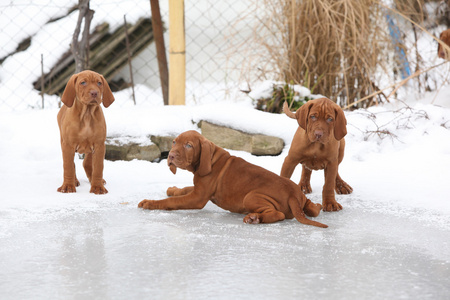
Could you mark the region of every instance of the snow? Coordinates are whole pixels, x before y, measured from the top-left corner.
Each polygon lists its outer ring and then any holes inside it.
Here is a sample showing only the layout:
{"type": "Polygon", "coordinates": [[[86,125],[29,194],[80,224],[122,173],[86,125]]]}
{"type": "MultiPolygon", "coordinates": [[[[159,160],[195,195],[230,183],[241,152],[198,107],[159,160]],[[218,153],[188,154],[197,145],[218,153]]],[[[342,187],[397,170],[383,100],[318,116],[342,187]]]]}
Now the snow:
{"type": "MultiPolygon", "coordinates": [[[[238,299],[250,297],[266,299],[447,299],[450,292],[450,214],[449,186],[450,170],[450,86],[418,98],[412,88],[404,98],[406,102],[398,101],[365,110],[346,111],[347,129],[345,158],[339,169],[341,175],[354,189],[353,194],[336,196],[344,208],[341,212],[323,213],[315,219],[328,225],[327,230],[303,225],[294,220],[252,226],[242,223],[243,215],[229,213],[210,203],[200,211],[144,211],[136,207],[142,199],[163,199],[167,187],[192,185],[192,173],[180,170],[173,176],[164,159],[159,163],[140,161],[105,161],[104,174],[109,194],[93,195],[82,167],[82,160],[76,157],[75,162],[81,185],[74,194],[62,194],[55,191],[62,183],[62,158],[56,119],[58,97],[46,97],[46,110],[38,110],[40,96],[29,97],[31,82],[37,77],[28,69],[40,70],[41,43],[48,38],[37,26],[45,26],[58,33],[62,43],[55,46],[53,56],[44,55],[45,59],[57,59],[71,38],[58,29],[75,26],[77,13],[52,23],[35,12],[46,1],[35,1],[37,6],[28,6],[26,14],[36,16],[33,24],[24,22],[22,34],[10,24],[0,24],[17,37],[16,43],[33,34],[33,42],[29,49],[6,60],[0,70],[0,93],[11,107],[0,106],[0,299],[79,299],[238,299]],[[21,82],[11,77],[11,73],[20,74],[21,82]]],[[[269,114],[253,109],[252,98],[270,93],[273,82],[267,81],[252,86],[251,98],[236,91],[232,101],[224,101],[226,93],[220,83],[187,83],[208,91],[218,91],[198,99],[189,94],[186,106],[163,107],[159,92],[142,85],[135,88],[145,99],[139,98],[137,107],[132,104],[130,89],[115,93],[116,102],[104,111],[110,137],[148,141],[150,135],[176,135],[188,130],[199,130],[198,123],[203,120],[249,132],[276,136],[285,140],[285,148],[279,156],[255,156],[238,150],[229,152],[279,174],[298,124],[284,115],[269,114]]],[[[324,172],[318,171],[311,176],[313,193],[307,196],[314,202],[320,202],[324,172]]],[[[107,14],[94,7],[98,23],[110,16],[121,20],[123,11],[114,11],[120,3],[114,2],[107,14]]],[[[131,23],[144,9],[148,12],[148,2],[141,1],[126,17],[131,23]]],[[[55,18],[77,1],[68,1],[51,11],[55,18]]],[[[24,15],[13,6],[5,6],[0,13],[24,15]]],[[[301,168],[297,167],[291,179],[299,182],[301,168]]],[[[13,42],[1,50],[8,53],[17,47],[13,42]]],[[[301,95],[309,95],[309,91],[295,86],[301,95]]]]}
{"type": "MultiPolygon", "coordinates": [[[[448,191],[446,183],[450,174],[450,109],[420,102],[407,105],[399,103],[350,112],[346,112],[348,133],[346,137],[346,150],[344,162],[340,165],[340,172],[352,184],[358,197],[385,204],[390,208],[395,206],[429,210],[437,214],[450,215],[450,203],[445,196],[448,191]]],[[[0,124],[0,145],[2,169],[9,172],[2,172],[2,188],[5,198],[0,204],[3,209],[15,209],[17,205],[26,206],[32,205],[45,207],[49,199],[63,199],[73,195],[61,195],[53,191],[61,179],[62,163],[55,109],[37,111],[31,110],[14,113],[2,113],[0,124]],[[38,189],[46,196],[30,199],[29,194],[35,194],[38,189]],[[50,189],[44,188],[46,180],[54,183],[50,189]],[[25,190],[18,188],[28,179],[25,190]],[[49,165],[42,169],[42,165],[49,165]]],[[[230,151],[235,155],[239,155],[278,174],[298,124],[283,114],[269,114],[254,109],[250,101],[238,103],[221,102],[194,106],[160,106],[151,108],[133,107],[111,107],[104,110],[108,126],[108,137],[131,137],[145,142],[150,135],[175,136],[187,130],[199,130],[198,123],[203,120],[252,133],[271,135],[282,138],[286,145],[282,154],[275,157],[256,157],[244,152],[230,151]]],[[[164,182],[176,181],[163,162],[159,164],[135,161],[130,163],[121,162],[106,162],[105,170],[118,168],[110,180],[118,181],[125,171],[120,169],[131,163],[149,170],[150,175],[145,181],[149,183],[162,178],[160,172],[165,173],[164,182]]],[[[320,174],[313,177],[316,192],[320,191],[323,180],[320,174]]],[[[301,168],[297,168],[292,180],[298,181],[301,168]]],[[[84,178],[82,168],[78,166],[78,176],[84,178]]],[[[188,184],[190,174],[183,175],[188,184]]],[[[114,190],[114,184],[107,183],[114,190]]]]}

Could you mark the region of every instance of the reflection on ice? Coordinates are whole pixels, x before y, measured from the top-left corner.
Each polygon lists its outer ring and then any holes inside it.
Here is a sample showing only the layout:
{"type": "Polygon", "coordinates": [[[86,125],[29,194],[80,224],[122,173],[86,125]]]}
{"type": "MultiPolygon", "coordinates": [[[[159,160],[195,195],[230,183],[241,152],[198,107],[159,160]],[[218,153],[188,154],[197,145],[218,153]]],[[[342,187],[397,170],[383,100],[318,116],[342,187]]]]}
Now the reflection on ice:
{"type": "Polygon", "coordinates": [[[2,260],[0,289],[1,299],[34,298],[67,298],[130,299],[134,298],[171,299],[193,299],[206,298],[225,299],[249,297],[272,299],[306,298],[323,299],[396,299],[406,297],[418,299],[443,299],[449,295],[450,262],[449,255],[448,230],[422,224],[408,217],[393,217],[384,213],[363,212],[348,208],[338,213],[323,214],[318,218],[326,218],[331,227],[324,230],[300,224],[293,219],[274,224],[251,226],[242,223],[242,216],[220,210],[209,204],[202,211],[143,211],[134,207],[134,203],[120,209],[114,208],[88,212],[77,211],[54,218],[36,218],[34,222],[20,223],[1,236],[2,246],[0,250],[2,260]]]}

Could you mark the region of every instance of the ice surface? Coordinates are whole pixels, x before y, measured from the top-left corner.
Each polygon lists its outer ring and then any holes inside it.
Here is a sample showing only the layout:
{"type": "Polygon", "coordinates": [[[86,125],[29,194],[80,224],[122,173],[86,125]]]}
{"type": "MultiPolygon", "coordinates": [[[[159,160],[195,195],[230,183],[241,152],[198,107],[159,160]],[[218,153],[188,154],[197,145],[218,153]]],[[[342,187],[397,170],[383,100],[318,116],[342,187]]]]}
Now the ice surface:
{"type": "Polygon", "coordinates": [[[0,254],[2,261],[0,274],[6,279],[0,282],[1,299],[46,299],[50,294],[59,299],[75,298],[104,299],[240,299],[250,297],[265,299],[397,299],[401,298],[422,299],[446,299],[450,292],[449,230],[408,218],[373,212],[369,203],[358,203],[369,209],[352,208],[351,202],[362,202],[359,198],[343,200],[345,208],[341,213],[323,213],[319,220],[331,226],[326,230],[303,225],[293,220],[273,224],[254,226],[243,224],[241,215],[228,213],[209,204],[202,211],[177,211],[169,212],[136,210],[136,201],[120,204],[105,197],[100,200],[92,200],[98,207],[91,209],[73,207],[50,210],[31,219],[20,213],[2,213],[2,227],[13,222],[4,233],[0,254]],[[21,220],[10,220],[12,215],[21,216],[21,220]]]}

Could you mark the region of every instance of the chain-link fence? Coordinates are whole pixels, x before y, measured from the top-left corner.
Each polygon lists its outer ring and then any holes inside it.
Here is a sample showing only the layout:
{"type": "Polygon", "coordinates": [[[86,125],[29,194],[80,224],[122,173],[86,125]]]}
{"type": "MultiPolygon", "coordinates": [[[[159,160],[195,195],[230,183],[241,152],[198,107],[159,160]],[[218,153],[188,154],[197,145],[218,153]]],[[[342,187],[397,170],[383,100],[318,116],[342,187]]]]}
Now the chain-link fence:
{"type": "MultiPolygon", "coordinates": [[[[280,3],[294,6],[302,1],[289,2],[265,0],[229,1],[198,0],[194,1],[185,1],[186,73],[186,103],[202,103],[221,100],[231,100],[246,96],[240,90],[252,90],[255,81],[266,79],[279,79],[291,82],[285,75],[282,66],[288,64],[293,56],[289,49],[292,44],[289,24],[292,14],[282,15],[280,11],[280,3]]],[[[0,2],[0,111],[19,110],[29,108],[58,107],[59,97],[69,76],[74,70],[70,46],[78,17],[77,0],[12,0],[0,2]]],[[[105,75],[117,96],[116,106],[133,105],[133,89],[137,105],[163,105],[162,93],[151,18],[150,0],[90,0],[90,6],[95,12],[91,23],[89,68],[105,75]],[[124,22],[126,18],[131,51],[127,48],[124,22]],[[128,51],[133,55],[130,68],[128,62],[128,51]],[[133,76],[134,89],[130,88],[133,76]]],[[[437,36],[445,27],[433,14],[441,10],[435,1],[418,2],[422,3],[420,16],[426,16],[425,21],[420,21],[429,31],[420,30],[411,23],[407,15],[386,9],[380,10],[381,17],[374,21],[385,33],[389,47],[384,43],[379,44],[381,56],[373,57],[377,67],[370,78],[374,90],[391,92],[407,74],[401,78],[399,71],[405,68],[397,62],[399,56],[393,48],[402,50],[409,65],[410,73],[425,70],[410,86],[420,93],[437,90],[447,83],[450,72],[446,64],[438,68],[431,67],[441,62],[436,53],[437,44],[432,35],[437,36]],[[392,38],[387,17],[395,18],[394,26],[400,29],[398,37],[392,38]],[[432,68],[432,72],[424,72],[432,68]]],[[[168,0],[160,0],[161,15],[163,23],[166,54],[169,47],[168,22],[168,0]]],[[[320,80],[324,74],[311,79],[303,64],[297,70],[308,78],[294,83],[309,87],[323,84],[320,80]]],[[[348,93],[344,89],[327,96],[334,100],[340,95],[349,98],[348,93]]],[[[343,48],[348,47],[344,38],[336,40],[343,48]]],[[[307,52],[306,56],[314,62],[316,56],[307,52]]],[[[328,37],[319,35],[319,42],[328,37]]],[[[446,4],[444,10],[450,12],[450,7],[446,4]]],[[[355,47],[366,47],[363,42],[355,47]]],[[[374,1],[384,7],[383,1],[374,1]]],[[[351,88],[360,83],[355,81],[351,88]]],[[[309,33],[301,36],[307,39],[309,33]]],[[[343,74],[341,69],[336,76],[343,74]]]]}
{"type": "MultiPolygon", "coordinates": [[[[0,110],[19,110],[25,108],[53,107],[58,105],[58,96],[71,69],[72,59],[70,46],[78,15],[77,0],[46,0],[39,1],[23,0],[0,3],[0,110]]],[[[89,67],[107,76],[115,90],[126,94],[129,101],[118,105],[132,104],[131,71],[135,87],[136,103],[141,104],[147,103],[163,105],[156,50],[152,32],[150,0],[118,1],[114,0],[100,1],[90,0],[90,8],[95,11],[91,26],[89,67]],[[124,35],[124,15],[130,36],[132,59],[130,73],[124,35]]],[[[213,97],[229,97],[230,86],[236,87],[240,74],[240,66],[245,58],[237,54],[237,45],[242,45],[252,33],[252,18],[245,18],[254,3],[246,1],[227,1],[198,0],[185,2],[186,60],[186,101],[203,102],[213,97]]],[[[168,23],[168,1],[162,0],[160,5],[166,48],[166,53],[169,46],[168,23]]]]}

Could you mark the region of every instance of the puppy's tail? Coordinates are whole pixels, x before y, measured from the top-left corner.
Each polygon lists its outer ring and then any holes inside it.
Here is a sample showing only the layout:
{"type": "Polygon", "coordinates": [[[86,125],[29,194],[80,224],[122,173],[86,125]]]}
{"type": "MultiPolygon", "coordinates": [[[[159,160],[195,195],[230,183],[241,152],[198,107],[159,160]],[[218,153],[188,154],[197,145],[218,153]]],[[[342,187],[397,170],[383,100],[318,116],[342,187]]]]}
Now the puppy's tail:
{"type": "Polygon", "coordinates": [[[285,114],[289,117],[293,119],[297,119],[296,114],[291,111],[290,111],[287,101],[285,101],[283,105],[283,110],[285,114]]]}
{"type": "Polygon", "coordinates": [[[310,225],[323,228],[327,228],[328,226],[319,222],[311,220],[307,218],[306,217],[304,212],[300,204],[300,203],[299,199],[292,197],[289,200],[289,206],[296,220],[303,224],[310,225]]]}

